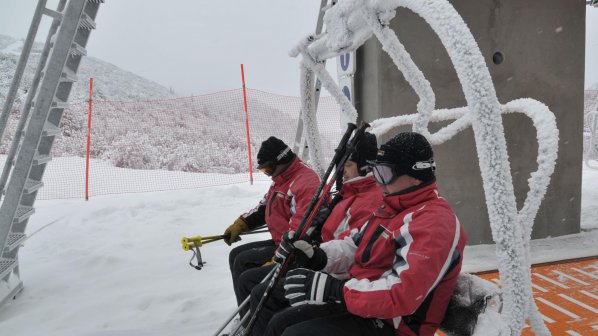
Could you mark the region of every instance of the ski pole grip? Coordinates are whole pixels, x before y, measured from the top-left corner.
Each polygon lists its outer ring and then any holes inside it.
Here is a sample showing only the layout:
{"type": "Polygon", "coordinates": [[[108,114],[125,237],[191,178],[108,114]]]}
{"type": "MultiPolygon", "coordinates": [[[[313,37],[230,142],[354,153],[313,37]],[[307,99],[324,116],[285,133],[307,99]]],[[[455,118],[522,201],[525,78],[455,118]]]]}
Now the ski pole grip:
{"type": "MultiPolygon", "coordinates": [[[[367,128],[371,127],[369,126],[371,125],[366,122],[362,122],[355,132],[354,136],[351,140],[347,142],[347,145],[346,152],[349,153],[353,152],[363,137],[367,128]]],[[[344,159],[348,159],[348,155],[347,157],[344,159]]]]}
{"type": "Polygon", "coordinates": [[[200,236],[196,236],[192,237],[184,237],[181,239],[182,247],[183,250],[188,251],[189,249],[202,246],[202,237],[200,236]]]}
{"type": "Polygon", "coordinates": [[[338,159],[339,161],[341,155],[343,155],[343,150],[345,146],[350,138],[353,132],[357,127],[357,125],[353,123],[347,123],[347,128],[338,146],[335,150],[335,155],[333,159],[333,162],[338,162],[338,159]]]}
{"type": "MultiPolygon", "coordinates": [[[[354,136],[354,139],[356,139],[359,141],[360,141],[365,133],[366,129],[370,127],[370,126],[371,125],[366,122],[362,122],[360,126],[357,130],[354,136]]],[[[351,146],[354,146],[354,144],[351,144],[351,146]]]]}
{"type": "Polygon", "coordinates": [[[357,125],[354,123],[347,123],[347,126],[346,133],[349,137],[350,136],[351,132],[357,128],[357,125]]]}

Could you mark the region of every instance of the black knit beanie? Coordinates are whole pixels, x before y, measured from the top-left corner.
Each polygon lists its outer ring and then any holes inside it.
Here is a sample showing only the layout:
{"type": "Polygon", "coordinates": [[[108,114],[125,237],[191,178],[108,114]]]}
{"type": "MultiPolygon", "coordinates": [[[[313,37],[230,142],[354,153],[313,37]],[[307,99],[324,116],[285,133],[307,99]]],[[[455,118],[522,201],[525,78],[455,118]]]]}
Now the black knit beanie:
{"type": "Polygon", "coordinates": [[[273,136],[271,136],[266,140],[262,143],[257,155],[258,165],[258,169],[271,162],[277,165],[282,164],[290,163],[296,156],[288,146],[281,140],[273,136]]]}
{"type": "Polygon", "coordinates": [[[398,134],[380,147],[376,160],[377,163],[386,163],[393,164],[396,176],[408,175],[424,182],[427,182],[435,178],[435,166],[432,147],[424,136],[418,133],[412,132],[404,132],[398,134]]]}

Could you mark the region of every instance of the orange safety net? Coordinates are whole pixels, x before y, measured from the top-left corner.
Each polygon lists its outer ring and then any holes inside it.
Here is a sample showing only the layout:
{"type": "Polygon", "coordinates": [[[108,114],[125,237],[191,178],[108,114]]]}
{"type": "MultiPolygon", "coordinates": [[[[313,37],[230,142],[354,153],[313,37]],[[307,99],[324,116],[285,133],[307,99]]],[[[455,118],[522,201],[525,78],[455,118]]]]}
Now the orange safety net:
{"type": "MultiPolygon", "coordinates": [[[[249,163],[246,119],[242,89],[237,89],[198,96],[161,100],[141,101],[107,101],[96,98],[93,102],[90,143],[89,182],[89,196],[198,188],[238,183],[249,183],[249,163]]],[[[85,168],[88,102],[83,101],[71,105],[62,119],[62,136],[56,138],[52,152],[54,158],[47,166],[44,178],[44,186],[38,194],[38,199],[85,198],[85,168]]],[[[280,138],[292,148],[295,140],[301,103],[300,97],[284,96],[247,88],[248,119],[251,131],[249,143],[254,163],[261,143],[272,135],[280,138]]],[[[332,158],[336,146],[347,125],[340,125],[340,108],[332,97],[320,97],[317,117],[322,143],[322,150],[327,161],[332,158]]],[[[10,118],[7,133],[11,138],[18,121],[18,112],[10,118]]],[[[268,177],[256,171],[253,175],[256,181],[269,181],[268,177]]],[[[7,152],[8,146],[5,141],[0,148],[0,155],[7,152]]]]}
{"type": "MultiPolygon", "coordinates": [[[[242,88],[197,96],[159,100],[137,101],[107,101],[95,96],[90,141],[89,196],[197,188],[245,182],[249,181],[246,128],[242,88]]],[[[44,178],[44,186],[39,192],[38,199],[85,198],[85,168],[88,102],[74,102],[65,112],[62,122],[62,136],[56,138],[52,153],[53,159],[47,166],[44,178]]],[[[278,95],[248,88],[247,93],[250,130],[250,147],[254,161],[261,142],[271,135],[277,136],[292,146],[295,138],[301,102],[299,97],[278,95]]],[[[340,108],[332,97],[321,97],[318,106],[318,124],[322,139],[324,152],[329,160],[346,125],[341,125],[340,108]]],[[[19,110],[14,110],[9,117],[5,137],[0,145],[0,161],[8,151],[20,114],[19,110]]],[[[585,91],[585,114],[598,108],[598,91],[585,91]]],[[[259,173],[254,173],[255,181],[268,181],[267,177],[259,173]]]]}

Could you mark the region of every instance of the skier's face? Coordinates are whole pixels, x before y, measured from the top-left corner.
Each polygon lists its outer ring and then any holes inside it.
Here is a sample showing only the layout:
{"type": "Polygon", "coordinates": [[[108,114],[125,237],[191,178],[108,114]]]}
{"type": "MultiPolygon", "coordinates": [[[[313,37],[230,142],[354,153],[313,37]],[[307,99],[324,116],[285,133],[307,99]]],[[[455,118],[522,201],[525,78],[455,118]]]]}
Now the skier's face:
{"type": "Polygon", "coordinates": [[[356,162],[347,160],[349,161],[345,161],[343,172],[343,182],[345,182],[358,176],[359,176],[358,171],[358,167],[356,162]]]}
{"type": "Polygon", "coordinates": [[[394,195],[409,188],[419,185],[423,182],[410,176],[406,175],[402,175],[395,178],[391,183],[387,184],[382,184],[378,183],[383,191],[384,196],[394,195]]]}

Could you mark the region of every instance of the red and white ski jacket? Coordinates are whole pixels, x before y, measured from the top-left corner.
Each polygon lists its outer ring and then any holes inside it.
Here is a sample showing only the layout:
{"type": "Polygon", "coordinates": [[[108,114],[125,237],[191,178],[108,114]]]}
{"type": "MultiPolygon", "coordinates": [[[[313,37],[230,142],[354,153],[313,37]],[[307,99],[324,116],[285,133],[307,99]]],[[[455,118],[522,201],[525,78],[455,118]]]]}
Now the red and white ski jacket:
{"type": "Polygon", "coordinates": [[[364,224],[381,203],[383,194],[381,189],[377,184],[371,174],[364,177],[358,177],[344,183],[340,191],[341,201],[335,205],[332,211],[323,226],[321,232],[323,241],[329,241],[338,238],[343,233],[364,224]]]}
{"type": "Polygon", "coordinates": [[[275,243],[279,244],[283,233],[292,230],[296,230],[300,223],[306,210],[318,187],[320,182],[319,176],[310,168],[306,165],[297,157],[282,174],[272,178],[272,183],[268,191],[260,202],[255,208],[240,216],[244,219],[250,229],[254,229],[264,224],[266,224],[275,243]]]}
{"type": "Polygon", "coordinates": [[[436,182],[405,194],[384,197],[383,202],[360,231],[354,229],[349,237],[342,240],[334,240],[320,245],[329,258],[324,271],[330,273],[342,273],[348,271],[350,279],[344,285],[344,298],[349,312],[362,317],[384,319],[396,328],[396,335],[434,335],[444,316],[461,268],[463,252],[467,240],[466,235],[447,201],[438,195],[436,182]]]}

